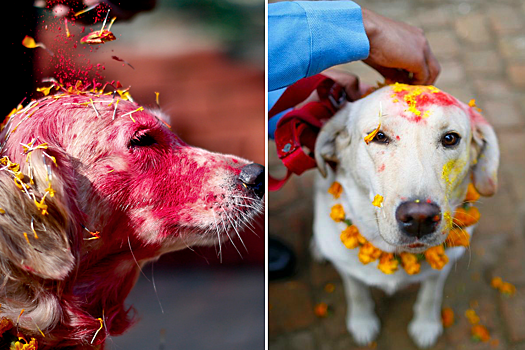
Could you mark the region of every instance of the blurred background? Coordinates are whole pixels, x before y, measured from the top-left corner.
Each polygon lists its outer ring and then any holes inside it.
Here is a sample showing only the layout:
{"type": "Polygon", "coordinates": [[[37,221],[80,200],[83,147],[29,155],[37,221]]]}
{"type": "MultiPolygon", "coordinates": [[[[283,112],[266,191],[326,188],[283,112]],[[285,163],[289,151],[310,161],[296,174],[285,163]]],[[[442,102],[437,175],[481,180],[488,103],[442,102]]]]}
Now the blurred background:
{"type": "MultiPolygon", "coordinates": [[[[131,86],[130,94],[140,105],[155,107],[155,92],[159,92],[159,100],[162,110],[170,116],[172,129],[187,143],[213,151],[238,155],[261,164],[265,164],[264,71],[264,2],[260,0],[158,0],[153,10],[139,13],[130,20],[117,20],[111,28],[117,40],[100,45],[82,45],[78,41],[92,30],[101,30],[101,21],[90,26],[70,19],[67,24],[46,10],[39,10],[36,39],[56,54],[52,57],[44,50],[37,48],[35,75],[38,81],[51,76],[74,80],[77,76],[87,80],[94,79],[99,82],[118,80],[124,88],[131,86]]],[[[127,300],[127,304],[136,307],[139,322],[124,336],[110,338],[106,343],[108,349],[174,349],[178,350],[193,349],[263,349],[265,337],[264,218],[262,215],[251,229],[241,233],[246,250],[238,239],[234,239],[235,248],[230,242],[223,245],[222,260],[218,258],[216,247],[188,249],[163,256],[156,263],[146,265],[140,279],[127,300]]]]}
{"type": "MultiPolygon", "coordinates": [[[[525,2],[521,0],[357,0],[359,4],[385,16],[423,28],[432,48],[443,68],[435,85],[466,103],[474,99],[498,134],[501,151],[501,160],[499,172],[500,190],[493,198],[482,198],[478,206],[482,216],[473,238],[471,248],[452,270],[445,287],[443,307],[451,307],[455,314],[455,324],[445,330],[434,349],[525,349],[525,184],[525,21],[525,2]],[[471,336],[471,326],[465,316],[465,310],[473,308],[480,317],[480,323],[488,328],[491,339],[486,342],[474,342],[471,336]],[[499,277],[517,286],[513,297],[506,297],[490,286],[493,277],[499,277]]],[[[346,303],[340,278],[330,264],[319,264],[313,261],[308,250],[312,228],[312,188],[316,171],[311,171],[299,177],[295,176],[279,191],[269,193],[269,235],[275,235],[290,245],[298,255],[297,270],[291,278],[269,282],[269,333],[271,350],[339,350],[375,348],[380,349],[417,349],[406,332],[419,286],[413,286],[389,297],[375,290],[376,311],[382,323],[382,329],[378,339],[368,347],[359,347],[354,343],[345,326],[346,303]],[[326,317],[317,317],[314,309],[323,303],[329,308],[326,317]]],[[[374,85],[384,81],[376,72],[359,62],[345,65],[339,68],[357,75],[366,83],[374,85]]],[[[281,178],[285,173],[276,154],[274,143],[269,143],[269,171],[281,178]]]]}

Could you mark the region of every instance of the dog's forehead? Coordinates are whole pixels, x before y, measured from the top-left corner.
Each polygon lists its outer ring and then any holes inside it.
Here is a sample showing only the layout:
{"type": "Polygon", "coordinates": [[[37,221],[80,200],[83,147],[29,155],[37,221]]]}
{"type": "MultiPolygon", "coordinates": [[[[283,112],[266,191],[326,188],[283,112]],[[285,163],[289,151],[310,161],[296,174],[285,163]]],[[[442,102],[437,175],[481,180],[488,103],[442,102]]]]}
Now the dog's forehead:
{"type": "Polygon", "coordinates": [[[396,83],[377,90],[355,103],[355,113],[358,117],[355,121],[359,130],[366,130],[377,127],[379,122],[385,127],[390,127],[402,126],[412,128],[428,129],[453,127],[467,130],[475,116],[469,107],[449,94],[433,86],[414,86],[396,83]]]}

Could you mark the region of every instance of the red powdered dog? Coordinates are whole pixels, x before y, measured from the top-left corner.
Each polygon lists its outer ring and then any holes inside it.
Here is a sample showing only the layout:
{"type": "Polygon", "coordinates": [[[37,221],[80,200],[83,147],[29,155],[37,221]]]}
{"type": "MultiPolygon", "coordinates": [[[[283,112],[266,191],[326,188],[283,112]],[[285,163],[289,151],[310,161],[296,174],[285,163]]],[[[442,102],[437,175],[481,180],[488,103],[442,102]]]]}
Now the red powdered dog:
{"type": "Polygon", "coordinates": [[[23,334],[28,342],[34,337],[39,349],[74,348],[102,348],[106,336],[123,333],[133,321],[123,303],[138,277],[140,266],[164,253],[195,245],[222,244],[263,210],[264,167],[233,156],[216,154],[187,145],[166,127],[153,111],[147,111],[129,100],[126,92],[115,95],[74,91],[44,98],[31,103],[11,116],[2,132],[0,187],[0,267],[3,279],[0,289],[0,335],[0,347],[6,344],[10,335],[23,334]]]}

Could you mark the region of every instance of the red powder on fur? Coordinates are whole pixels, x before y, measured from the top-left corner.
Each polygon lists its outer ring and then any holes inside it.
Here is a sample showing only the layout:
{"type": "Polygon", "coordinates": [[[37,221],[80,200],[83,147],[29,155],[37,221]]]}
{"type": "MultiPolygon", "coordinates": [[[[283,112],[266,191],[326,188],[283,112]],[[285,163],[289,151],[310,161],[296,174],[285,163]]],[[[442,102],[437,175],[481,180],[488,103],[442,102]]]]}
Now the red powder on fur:
{"type": "Polygon", "coordinates": [[[400,115],[411,121],[418,123],[424,120],[431,115],[430,107],[435,106],[442,107],[457,106],[459,107],[461,103],[456,99],[450,95],[432,86],[414,86],[397,83],[391,86],[392,93],[391,96],[393,103],[403,103],[406,107],[405,111],[409,115],[402,114],[400,115]]]}

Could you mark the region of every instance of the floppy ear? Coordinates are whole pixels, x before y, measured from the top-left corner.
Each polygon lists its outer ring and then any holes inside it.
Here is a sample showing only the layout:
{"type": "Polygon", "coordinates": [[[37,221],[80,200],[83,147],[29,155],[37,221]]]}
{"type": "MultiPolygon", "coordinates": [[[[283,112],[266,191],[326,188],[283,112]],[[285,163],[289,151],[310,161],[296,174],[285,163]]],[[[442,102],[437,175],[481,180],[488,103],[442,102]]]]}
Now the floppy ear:
{"type": "Polygon", "coordinates": [[[20,165],[12,163],[6,156],[1,159],[3,169],[0,173],[0,238],[0,262],[3,267],[10,265],[39,276],[43,278],[59,280],[65,278],[75,265],[78,246],[72,216],[79,213],[71,204],[74,194],[68,172],[72,171],[69,160],[58,152],[46,149],[35,149],[26,160],[25,155],[20,165]]]}
{"type": "Polygon", "coordinates": [[[326,161],[332,161],[337,162],[335,147],[335,143],[337,136],[346,131],[346,122],[351,110],[351,105],[349,102],[347,106],[334,115],[322,128],[316,140],[315,149],[315,159],[317,163],[317,166],[323,177],[326,177],[327,173],[326,168],[326,161]]]}
{"type": "Polygon", "coordinates": [[[473,145],[477,162],[472,168],[473,178],[473,183],[477,191],[484,196],[491,196],[496,193],[497,187],[497,173],[499,162],[499,148],[497,138],[494,130],[478,112],[472,111],[476,117],[472,119],[473,141],[473,145]]]}

